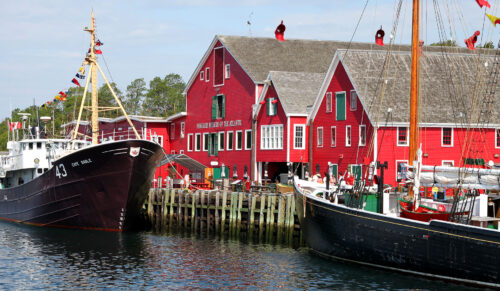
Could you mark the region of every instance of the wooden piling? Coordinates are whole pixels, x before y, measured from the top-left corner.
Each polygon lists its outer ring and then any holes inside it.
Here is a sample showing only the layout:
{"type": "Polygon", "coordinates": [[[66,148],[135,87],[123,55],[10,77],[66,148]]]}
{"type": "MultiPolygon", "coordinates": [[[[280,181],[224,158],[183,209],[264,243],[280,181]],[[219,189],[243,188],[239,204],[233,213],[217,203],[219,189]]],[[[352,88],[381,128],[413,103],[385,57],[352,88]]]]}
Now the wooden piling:
{"type": "Polygon", "coordinates": [[[266,200],[266,196],[264,195],[260,195],[260,203],[259,222],[259,242],[261,242],[263,238],[264,229],[265,227],[264,220],[266,200]]]}
{"type": "Polygon", "coordinates": [[[278,208],[277,227],[277,242],[280,243],[282,242],[282,236],[284,227],[285,209],[286,204],[285,201],[284,197],[280,194],[278,197],[278,208]]]}
{"type": "Polygon", "coordinates": [[[227,202],[227,192],[225,191],[223,191],[222,199],[222,203],[221,208],[222,209],[221,214],[221,235],[224,235],[225,229],[226,208],[227,202]]]}
{"type": "Polygon", "coordinates": [[[241,211],[243,206],[243,202],[244,192],[243,194],[242,192],[238,194],[238,200],[236,218],[236,237],[240,237],[241,226],[241,222],[242,218],[241,211]]]}
{"type": "Polygon", "coordinates": [[[252,241],[255,227],[254,218],[256,203],[256,196],[254,195],[250,195],[249,208],[249,221],[248,234],[248,238],[251,242],[252,241]]]}
{"type": "Polygon", "coordinates": [[[220,224],[219,213],[220,193],[218,190],[215,195],[215,211],[214,215],[215,233],[218,234],[219,234],[220,230],[220,224]]]}

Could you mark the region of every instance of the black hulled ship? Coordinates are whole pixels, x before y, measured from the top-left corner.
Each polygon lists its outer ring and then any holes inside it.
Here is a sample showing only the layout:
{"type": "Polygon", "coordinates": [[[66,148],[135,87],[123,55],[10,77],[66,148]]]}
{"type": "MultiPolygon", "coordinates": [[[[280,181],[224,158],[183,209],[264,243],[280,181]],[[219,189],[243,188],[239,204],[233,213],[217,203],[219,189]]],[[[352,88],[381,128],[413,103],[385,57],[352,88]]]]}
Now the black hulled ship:
{"type": "MultiPolygon", "coordinates": [[[[91,47],[83,64],[88,65],[92,83],[92,139],[79,132],[80,114],[71,138],[61,139],[43,138],[46,134],[40,125],[31,127],[26,124],[27,116],[23,116],[24,121],[21,129],[17,129],[7,147],[10,153],[1,156],[0,171],[0,219],[42,226],[118,231],[135,228],[140,211],[149,191],[156,168],[164,154],[163,149],[158,143],[141,138],[128,117],[119,99],[108,84],[118,105],[117,109],[122,110],[133,131],[134,139],[113,141],[100,138],[98,126],[97,81],[97,71],[100,70],[95,53],[95,42],[94,19],[92,14],[92,24],[90,29],[85,29],[91,33],[91,47]],[[16,140],[19,135],[23,137],[16,140]]],[[[89,81],[87,79],[81,109],[85,101],[89,81]]]]}

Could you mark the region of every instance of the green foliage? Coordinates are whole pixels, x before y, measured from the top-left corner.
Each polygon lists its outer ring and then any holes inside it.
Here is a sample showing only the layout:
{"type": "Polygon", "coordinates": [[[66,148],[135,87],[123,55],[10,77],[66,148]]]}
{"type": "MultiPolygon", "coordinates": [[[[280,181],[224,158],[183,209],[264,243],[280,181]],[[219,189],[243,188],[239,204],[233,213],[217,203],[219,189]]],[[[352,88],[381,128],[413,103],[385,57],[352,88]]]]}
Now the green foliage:
{"type": "MultiPolygon", "coordinates": [[[[168,74],[165,78],[155,77],[150,83],[150,88],[146,88],[146,83],[143,78],[136,79],[127,86],[125,97],[114,82],[110,84],[117,96],[122,102],[128,114],[136,115],[139,114],[150,116],[168,116],[185,110],[185,99],[182,93],[185,87],[185,83],[178,74],[168,74]]],[[[66,101],[59,101],[47,100],[53,102],[53,105],[46,108],[31,106],[23,109],[17,108],[12,111],[12,121],[21,121],[21,117],[18,113],[23,112],[31,114],[29,122],[34,125],[38,111],[39,116],[53,116],[53,122],[49,122],[45,127],[50,134],[54,133],[55,136],[61,137],[64,133],[60,126],[77,119],[81,104],[84,88],[78,87],[71,87],[67,96],[66,101]]],[[[99,106],[110,107],[116,107],[117,105],[113,96],[107,85],[105,84],[98,89],[99,106]]],[[[6,146],[9,134],[8,123],[9,118],[5,118],[0,124],[0,151],[6,151],[6,146]]],[[[123,115],[120,109],[101,112],[99,116],[112,118],[123,115]]],[[[90,112],[84,109],[82,112],[82,120],[90,120],[90,112]]],[[[84,106],[90,106],[91,95],[88,91],[84,106]]]]}
{"type": "Polygon", "coordinates": [[[478,46],[481,48],[489,49],[493,49],[494,47],[493,41],[489,41],[491,42],[487,42],[482,46],[478,46]]]}
{"type": "Polygon", "coordinates": [[[430,44],[430,46],[441,46],[452,47],[456,47],[457,45],[456,41],[454,40],[446,40],[448,41],[439,42],[430,44]]]}
{"type": "Polygon", "coordinates": [[[182,79],[178,74],[168,74],[165,78],[155,77],[150,83],[150,88],[144,100],[142,114],[152,116],[168,116],[185,110],[185,99],[182,93],[185,88],[185,84],[182,79]]]}

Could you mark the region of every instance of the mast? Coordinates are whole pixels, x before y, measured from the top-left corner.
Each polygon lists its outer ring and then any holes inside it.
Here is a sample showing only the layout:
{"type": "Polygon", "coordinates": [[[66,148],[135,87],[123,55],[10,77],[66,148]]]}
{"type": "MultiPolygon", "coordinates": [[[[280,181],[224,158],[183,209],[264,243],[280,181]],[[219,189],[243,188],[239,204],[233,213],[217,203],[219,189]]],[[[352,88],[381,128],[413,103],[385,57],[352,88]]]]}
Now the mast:
{"type": "MultiPolygon", "coordinates": [[[[413,0],[413,9],[412,32],[412,55],[411,72],[410,95],[410,125],[409,129],[410,133],[409,140],[409,163],[414,166],[413,162],[417,159],[418,139],[418,128],[417,124],[418,120],[418,74],[419,54],[418,50],[419,40],[419,0],[413,0]]],[[[409,189],[409,194],[413,196],[412,186],[409,189]]]]}
{"type": "Polygon", "coordinates": [[[89,31],[91,34],[91,45],[90,50],[91,58],[90,56],[91,76],[91,116],[92,138],[92,144],[98,144],[99,131],[98,116],[98,93],[97,89],[98,83],[97,71],[95,68],[96,64],[95,45],[95,34],[94,15],[92,11],[91,16],[91,27],[89,31]]]}

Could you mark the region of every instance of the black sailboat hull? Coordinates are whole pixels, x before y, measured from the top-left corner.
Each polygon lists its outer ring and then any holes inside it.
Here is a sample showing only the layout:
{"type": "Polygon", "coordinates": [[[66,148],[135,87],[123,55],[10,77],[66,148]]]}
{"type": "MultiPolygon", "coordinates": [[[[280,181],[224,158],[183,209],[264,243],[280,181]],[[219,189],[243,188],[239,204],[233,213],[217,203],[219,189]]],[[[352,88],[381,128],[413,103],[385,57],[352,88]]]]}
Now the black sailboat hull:
{"type": "Polygon", "coordinates": [[[87,147],[63,157],[54,162],[52,168],[39,177],[23,185],[0,190],[0,219],[29,224],[44,226],[89,229],[112,231],[119,231],[134,228],[142,205],[147,196],[155,170],[163,154],[162,148],[157,144],[149,141],[139,140],[124,140],[87,147]]]}
{"type": "Polygon", "coordinates": [[[428,222],[420,222],[398,217],[393,217],[326,202],[304,194],[295,186],[296,207],[305,241],[313,251],[327,257],[424,276],[475,285],[481,285],[500,288],[500,231],[485,229],[435,220],[428,222]]]}

